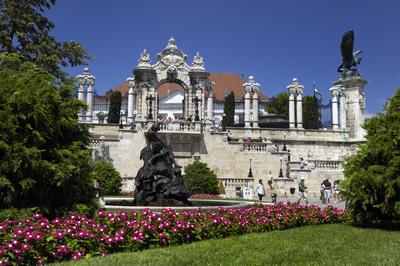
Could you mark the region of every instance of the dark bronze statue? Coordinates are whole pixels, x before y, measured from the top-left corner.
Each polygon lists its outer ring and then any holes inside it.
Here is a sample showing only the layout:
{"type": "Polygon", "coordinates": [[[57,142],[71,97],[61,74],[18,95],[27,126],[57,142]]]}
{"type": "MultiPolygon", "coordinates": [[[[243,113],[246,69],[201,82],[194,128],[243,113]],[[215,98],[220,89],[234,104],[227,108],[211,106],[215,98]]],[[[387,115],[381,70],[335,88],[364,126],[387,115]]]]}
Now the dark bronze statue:
{"type": "Polygon", "coordinates": [[[191,205],[187,198],[191,195],[186,188],[181,173],[181,168],[177,163],[171,150],[157,137],[156,133],[160,129],[159,124],[154,124],[145,134],[147,146],[143,148],[140,154],[140,159],[144,161],[144,165],[139,170],[135,179],[135,204],[142,206],[184,206],[191,205]]]}
{"type": "Polygon", "coordinates": [[[357,56],[363,52],[361,50],[357,50],[357,51],[353,53],[354,37],[354,32],[351,30],[343,34],[341,44],[342,64],[339,66],[337,71],[341,73],[351,69],[354,65],[354,67],[358,64],[360,64],[361,58],[357,56]]]}

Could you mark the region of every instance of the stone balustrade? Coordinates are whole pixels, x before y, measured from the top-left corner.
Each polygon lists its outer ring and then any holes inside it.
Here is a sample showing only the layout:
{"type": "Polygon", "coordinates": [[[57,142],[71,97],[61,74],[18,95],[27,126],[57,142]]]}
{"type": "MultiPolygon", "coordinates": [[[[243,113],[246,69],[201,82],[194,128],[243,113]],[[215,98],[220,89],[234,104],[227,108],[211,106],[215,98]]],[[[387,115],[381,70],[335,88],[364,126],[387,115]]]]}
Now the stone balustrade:
{"type": "Polygon", "coordinates": [[[177,121],[174,121],[170,122],[157,122],[160,126],[160,132],[178,132],[183,133],[187,132],[192,133],[202,133],[203,131],[203,126],[201,122],[195,122],[177,121]]]}
{"type": "Polygon", "coordinates": [[[252,187],[254,184],[254,179],[248,178],[223,177],[220,177],[219,180],[221,180],[225,188],[232,187],[252,187]]]}
{"type": "Polygon", "coordinates": [[[262,153],[271,152],[273,149],[273,145],[265,143],[243,143],[243,148],[242,150],[246,152],[262,153]]]}
{"type": "Polygon", "coordinates": [[[339,170],[343,169],[343,167],[344,161],[340,160],[309,160],[308,165],[309,163],[309,168],[313,169],[324,170],[339,170]]]}

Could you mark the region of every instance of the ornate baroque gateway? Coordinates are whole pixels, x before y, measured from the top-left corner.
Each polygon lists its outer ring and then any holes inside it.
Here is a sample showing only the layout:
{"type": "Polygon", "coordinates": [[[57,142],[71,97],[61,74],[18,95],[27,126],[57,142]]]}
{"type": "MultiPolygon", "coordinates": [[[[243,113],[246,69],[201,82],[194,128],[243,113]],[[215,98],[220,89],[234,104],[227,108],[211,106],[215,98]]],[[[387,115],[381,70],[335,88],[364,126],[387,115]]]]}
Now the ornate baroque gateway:
{"type": "MultiPolygon", "coordinates": [[[[78,76],[79,87],[77,96],[83,100],[86,86],[88,109],[80,113],[80,122],[88,123],[92,136],[91,144],[94,159],[106,159],[112,162],[124,178],[124,191],[132,191],[134,187],[134,177],[142,165],[138,154],[146,145],[145,132],[157,121],[159,125],[159,137],[175,154],[176,163],[183,166],[195,160],[205,161],[213,169],[224,186],[227,196],[234,197],[240,189],[253,186],[254,180],[263,179],[265,184],[272,178],[275,191],[282,196],[289,194],[297,185],[301,178],[305,178],[310,193],[318,197],[320,184],[327,177],[332,181],[343,179],[343,164],[345,157],[352,155],[364,140],[364,132],[361,126],[364,121],[365,107],[365,86],[367,82],[356,67],[360,60],[353,51],[354,33],[350,32],[344,35],[341,46],[342,50],[343,64],[339,67],[340,77],[333,84],[329,90],[331,94],[331,127],[310,130],[303,127],[303,109],[302,98],[304,87],[295,77],[287,87],[289,98],[289,120],[282,120],[285,126],[273,128],[263,125],[264,118],[269,115],[264,111],[267,98],[260,90],[261,85],[251,77],[246,81],[239,75],[227,73],[207,73],[203,59],[199,53],[195,54],[191,65],[187,65],[187,55],[178,48],[174,39],[170,39],[165,49],[157,55],[157,63],[152,64],[150,56],[146,50],[142,52],[137,66],[133,71],[133,76],[113,90],[122,92],[123,100],[121,110],[121,120],[119,125],[104,124],[104,118],[107,114],[109,94],[93,97],[94,78],[86,68],[83,75],[78,76]],[[223,101],[225,96],[232,91],[235,96],[235,127],[225,129],[219,126],[223,115],[223,101]],[[305,167],[299,158],[303,158],[305,167]]],[[[280,119],[270,115],[270,119],[280,119]]]]}

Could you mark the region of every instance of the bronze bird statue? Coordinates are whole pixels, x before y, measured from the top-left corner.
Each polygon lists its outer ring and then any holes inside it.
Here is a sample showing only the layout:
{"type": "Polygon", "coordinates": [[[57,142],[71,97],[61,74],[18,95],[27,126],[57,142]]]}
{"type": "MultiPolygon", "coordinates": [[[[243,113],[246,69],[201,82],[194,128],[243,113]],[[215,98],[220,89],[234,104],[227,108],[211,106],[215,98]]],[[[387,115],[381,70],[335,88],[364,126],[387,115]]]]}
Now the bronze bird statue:
{"type": "Polygon", "coordinates": [[[344,32],[342,39],[341,44],[342,64],[338,67],[337,71],[339,72],[343,72],[350,69],[354,66],[355,66],[361,62],[361,58],[357,56],[363,52],[361,50],[357,50],[357,51],[353,53],[354,37],[354,32],[351,30],[345,33],[344,32]]]}

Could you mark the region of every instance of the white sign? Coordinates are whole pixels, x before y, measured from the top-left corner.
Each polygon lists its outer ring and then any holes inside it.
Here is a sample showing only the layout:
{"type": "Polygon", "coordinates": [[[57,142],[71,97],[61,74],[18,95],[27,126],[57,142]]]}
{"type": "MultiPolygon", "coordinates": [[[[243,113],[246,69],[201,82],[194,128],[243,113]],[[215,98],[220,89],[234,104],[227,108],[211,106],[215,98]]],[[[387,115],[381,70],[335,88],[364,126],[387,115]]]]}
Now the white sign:
{"type": "Polygon", "coordinates": [[[243,188],[243,198],[246,199],[252,199],[253,197],[252,193],[252,189],[250,188],[243,188]]]}

